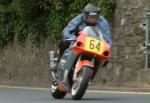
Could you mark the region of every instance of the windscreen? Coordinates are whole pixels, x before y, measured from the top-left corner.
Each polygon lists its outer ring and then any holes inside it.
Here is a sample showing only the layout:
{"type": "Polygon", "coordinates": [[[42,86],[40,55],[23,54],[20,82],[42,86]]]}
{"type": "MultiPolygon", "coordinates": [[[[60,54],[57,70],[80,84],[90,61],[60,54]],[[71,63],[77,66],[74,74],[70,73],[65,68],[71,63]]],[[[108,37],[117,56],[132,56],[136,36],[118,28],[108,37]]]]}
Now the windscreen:
{"type": "Polygon", "coordinates": [[[98,27],[94,26],[86,26],[82,31],[87,35],[96,39],[103,40],[103,37],[102,32],[98,27]]]}

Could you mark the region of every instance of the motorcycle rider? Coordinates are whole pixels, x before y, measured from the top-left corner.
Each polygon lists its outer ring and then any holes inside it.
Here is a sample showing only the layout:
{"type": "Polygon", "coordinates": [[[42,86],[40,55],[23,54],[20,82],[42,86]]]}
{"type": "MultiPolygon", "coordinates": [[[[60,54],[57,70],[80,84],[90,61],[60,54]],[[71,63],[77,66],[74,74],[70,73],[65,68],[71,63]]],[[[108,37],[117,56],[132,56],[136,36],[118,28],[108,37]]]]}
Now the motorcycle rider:
{"type": "MultiPolygon", "coordinates": [[[[60,54],[60,58],[61,57],[65,50],[70,46],[71,42],[72,41],[68,41],[65,39],[75,39],[77,35],[73,35],[76,34],[84,28],[84,27],[89,26],[96,26],[102,30],[105,41],[109,43],[110,47],[112,47],[112,42],[110,28],[108,23],[106,19],[102,16],[100,16],[100,8],[91,4],[87,4],[84,9],[83,11],[84,12],[80,14],[71,20],[68,25],[64,28],[63,33],[64,38],[60,43],[59,47],[60,51],[59,50],[60,54]]],[[[68,87],[68,82],[67,78],[68,72],[66,72],[64,77],[64,81],[63,81],[65,86],[68,87]]],[[[65,68],[69,69],[72,68],[68,66],[65,68]]],[[[72,61],[70,56],[70,60],[67,61],[72,61]]],[[[108,62],[105,62],[107,63],[103,65],[107,65],[108,62]]]]}
{"type": "Polygon", "coordinates": [[[96,26],[100,28],[102,30],[103,34],[105,40],[109,43],[110,47],[112,47],[112,42],[110,28],[108,23],[106,19],[102,16],[100,16],[100,8],[91,4],[87,4],[84,9],[82,13],[72,19],[66,27],[64,28],[63,33],[64,38],[60,43],[59,47],[60,51],[60,58],[64,52],[69,46],[71,42],[70,42],[65,39],[72,39],[76,38],[76,35],[73,35],[78,33],[78,31],[80,31],[86,26],[96,26]]]}

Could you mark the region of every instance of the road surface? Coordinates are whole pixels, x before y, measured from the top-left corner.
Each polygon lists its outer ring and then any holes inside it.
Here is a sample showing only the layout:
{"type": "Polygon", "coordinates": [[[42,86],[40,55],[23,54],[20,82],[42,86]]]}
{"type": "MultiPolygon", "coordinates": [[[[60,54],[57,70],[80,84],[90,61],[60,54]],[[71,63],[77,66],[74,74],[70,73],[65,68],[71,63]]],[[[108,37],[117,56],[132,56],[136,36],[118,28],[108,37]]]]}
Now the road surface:
{"type": "Polygon", "coordinates": [[[57,100],[52,98],[50,94],[50,91],[45,89],[37,89],[19,88],[10,88],[0,87],[0,103],[150,103],[150,94],[145,94],[127,93],[121,93],[103,92],[98,92],[90,91],[86,93],[82,100],[78,101],[75,101],[71,100],[71,96],[69,95],[66,96],[65,99],[61,100],[57,100]]]}

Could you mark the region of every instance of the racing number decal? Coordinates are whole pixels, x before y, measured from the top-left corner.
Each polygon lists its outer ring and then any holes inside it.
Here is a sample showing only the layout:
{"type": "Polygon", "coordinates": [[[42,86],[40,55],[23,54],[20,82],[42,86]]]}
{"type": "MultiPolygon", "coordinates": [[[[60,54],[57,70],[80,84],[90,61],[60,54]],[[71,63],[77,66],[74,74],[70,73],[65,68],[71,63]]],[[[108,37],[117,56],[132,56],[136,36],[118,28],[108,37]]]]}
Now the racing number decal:
{"type": "Polygon", "coordinates": [[[103,53],[104,45],[102,41],[100,40],[99,40],[89,37],[86,38],[86,42],[85,45],[86,43],[85,48],[86,50],[91,52],[96,53],[101,55],[103,53]]]}
{"type": "Polygon", "coordinates": [[[89,48],[92,49],[96,49],[98,53],[100,50],[100,48],[101,44],[99,40],[98,42],[93,39],[90,40],[89,48]]]}

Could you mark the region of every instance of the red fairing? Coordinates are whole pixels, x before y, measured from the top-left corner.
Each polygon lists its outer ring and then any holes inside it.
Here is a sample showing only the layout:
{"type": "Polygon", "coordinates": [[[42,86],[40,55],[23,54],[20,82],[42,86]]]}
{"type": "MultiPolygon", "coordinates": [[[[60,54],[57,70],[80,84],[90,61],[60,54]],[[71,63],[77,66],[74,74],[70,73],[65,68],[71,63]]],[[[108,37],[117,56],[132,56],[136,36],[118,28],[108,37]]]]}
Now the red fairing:
{"type": "Polygon", "coordinates": [[[106,59],[109,59],[110,57],[110,48],[109,44],[105,41],[103,41],[104,47],[103,46],[103,51],[104,53],[102,55],[98,54],[85,50],[85,44],[86,46],[85,42],[86,44],[86,39],[88,36],[83,32],[79,32],[79,35],[72,49],[75,54],[78,55],[82,53],[90,55],[94,55],[96,57],[100,59],[100,61],[102,61],[106,59]]]}

